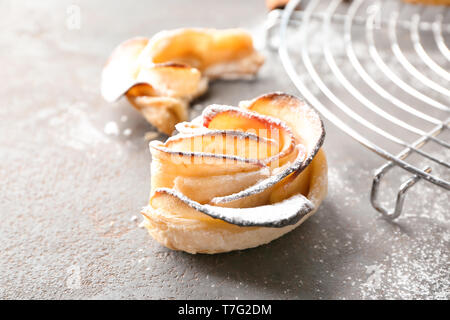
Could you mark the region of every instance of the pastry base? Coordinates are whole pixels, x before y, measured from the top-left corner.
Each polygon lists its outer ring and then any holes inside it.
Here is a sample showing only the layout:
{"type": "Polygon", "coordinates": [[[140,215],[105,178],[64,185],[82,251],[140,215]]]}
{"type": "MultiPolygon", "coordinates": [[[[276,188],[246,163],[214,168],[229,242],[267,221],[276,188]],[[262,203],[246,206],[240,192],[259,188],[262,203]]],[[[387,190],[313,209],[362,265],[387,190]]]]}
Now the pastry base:
{"type": "Polygon", "coordinates": [[[270,242],[293,230],[315,213],[327,193],[327,163],[324,151],[321,148],[310,164],[311,168],[311,174],[309,180],[309,190],[306,196],[314,205],[315,209],[310,212],[295,224],[280,228],[262,227],[243,227],[231,224],[221,220],[215,219],[205,219],[199,220],[191,218],[178,217],[177,220],[173,218],[173,214],[160,210],[156,210],[149,206],[146,207],[143,212],[144,218],[144,224],[151,236],[164,246],[174,250],[181,250],[190,253],[206,253],[210,254],[226,252],[245,249],[259,246],[270,242]]]}

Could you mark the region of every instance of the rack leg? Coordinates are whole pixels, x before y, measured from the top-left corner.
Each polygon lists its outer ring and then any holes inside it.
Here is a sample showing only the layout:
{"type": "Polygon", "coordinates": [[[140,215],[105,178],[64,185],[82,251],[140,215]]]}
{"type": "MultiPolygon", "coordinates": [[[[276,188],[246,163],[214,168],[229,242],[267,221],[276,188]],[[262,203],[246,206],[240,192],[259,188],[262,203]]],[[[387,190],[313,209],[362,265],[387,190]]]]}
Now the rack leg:
{"type": "MultiPolygon", "coordinates": [[[[399,217],[402,211],[406,193],[409,189],[417,183],[421,178],[417,175],[415,175],[402,184],[399,188],[395,205],[393,209],[389,211],[381,206],[378,200],[379,187],[381,180],[386,173],[394,166],[394,163],[390,162],[377,169],[375,176],[373,180],[371,192],[371,203],[374,208],[383,215],[383,217],[389,220],[393,220],[399,217]]],[[[424,172],[430,173],[432,169],[428,166],[424,168],[424,172]]]]}

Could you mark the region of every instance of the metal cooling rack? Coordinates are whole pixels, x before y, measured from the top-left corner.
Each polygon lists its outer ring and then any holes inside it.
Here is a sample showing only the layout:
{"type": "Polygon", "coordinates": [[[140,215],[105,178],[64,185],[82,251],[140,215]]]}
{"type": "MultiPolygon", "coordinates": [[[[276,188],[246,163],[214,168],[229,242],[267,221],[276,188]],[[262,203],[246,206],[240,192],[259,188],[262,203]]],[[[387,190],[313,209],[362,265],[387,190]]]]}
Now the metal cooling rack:
{"type": "Polygon", "coordinates": [[[446,159],[450,144],[445,141],[445,133],[449,131],[450,95],[450,51],[446,42],[450,40],[449,8],[440,6],[426,6],[406,4],[399,0],[391,1],[374,1],[354,0],[350,3],[339,0],[327,1],[313,0],[307,1],[291,0],[285,8],[271,11],[268,16],[266,27],[266,39],[270,47],[277,47],[282,64],[290,78],[305,99],[326,118],[363,145],[388,161],[375,172],[371,192],[371,203],[385,218],[394,219],[401,214],[407,190],[422,179],[450,191],[450,182],[445,177],[450,166],[446,159]],[[412,174],[399,188],[394,208],[390,210],[384,208],[379,199],[380,184],[386,174],[396,166],[412,174]],[[426,151],[426,145],[438,146],[437,152],[426,151]],[[278,42],[274,44],[275,31],[278,27],[278,42]]]}

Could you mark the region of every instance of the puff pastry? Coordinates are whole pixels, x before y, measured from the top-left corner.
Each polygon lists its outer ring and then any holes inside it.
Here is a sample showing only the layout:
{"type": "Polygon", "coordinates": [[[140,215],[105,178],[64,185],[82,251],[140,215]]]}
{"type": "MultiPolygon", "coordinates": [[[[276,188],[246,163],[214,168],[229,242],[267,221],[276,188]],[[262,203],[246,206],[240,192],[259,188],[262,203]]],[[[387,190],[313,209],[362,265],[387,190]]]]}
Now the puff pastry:
{"type": "Polygon", "coordinates": [[[146,228],[156,240],[168,248],[194,253],[216,253],[255,247],[269,242],[294,229],[314,213],[326,195],[327,187],[327,165],[325,155],[321,148],[325,135],[323,125],[317,113],[300,99],[284,93],[270,93],[252,100],[240,102],[240,107],[213,105],[206,108],[201,116],[190,122],[184,122],[177,125],[178,134],[170,138],[166,142],[152,141],[149,148],[152,154],[151,175],[151,194],[149,204],[142,211],[146,228]]]}
{"type": "Polygon", "coordinates": [[[178,29],[176,30],[159,32],[150,39],[140,37],[128,40],[119,45],[113,52],[103,70],[101,88],[102,94],[106,100],[112,102],[125,95],[133,106],[141,112],[147,120],[163,133],[169,134],[173,132],[175,124],[187,120],[187,108],[190,101],[204,93],[208,86],[208,79],[233,79],[253,76],[264,62],[264,58],[254,49],[251,36],[245,31],[238,29],[217,30],[213,29],[178,29]]]}

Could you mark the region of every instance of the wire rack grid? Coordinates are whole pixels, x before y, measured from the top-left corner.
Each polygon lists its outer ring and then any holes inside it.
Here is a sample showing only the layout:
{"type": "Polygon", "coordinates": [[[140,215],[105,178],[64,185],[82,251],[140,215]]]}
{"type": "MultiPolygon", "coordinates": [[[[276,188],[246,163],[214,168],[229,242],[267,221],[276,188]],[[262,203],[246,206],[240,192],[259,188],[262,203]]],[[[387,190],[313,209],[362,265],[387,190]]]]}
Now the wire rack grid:
{"type": "Polygon", "coordinates": [[[371,203],[385,218],[394,219],[401,214],[407,190],[422,179],[450,191],[450,182],[447,177],[450,166],[446,159],[450,145],[445,138],[445,133],[449,131],[450,95],[450,51],[446,43],[450,37],[450,25],[448,21],[448,7],[411,5],[398,0],[386,1],[356,0],[349,2],[338,0],[327,1],[315,0],[306,1],[291,0],[283,10],[277,9],[269,13],[266,28],[266,36],[270,44],[275,27],[279,27],[277,47],[282,64],[291,80],[306,100],[331,122],[360,143],[388,161],[375,172],[371,192],[371,203]],[[380,181],[396,165],[413,175],[399,187],[394,208],[389,210],[380,205],[379,197],[380,181]],[[429,152],[424,146],[431,143],[439,147],[437,152],[429,152]],[[334,81],[325,80],[324,74],[334,81]],[[297,10],[301,2],[302,10],[297,10]]]}

